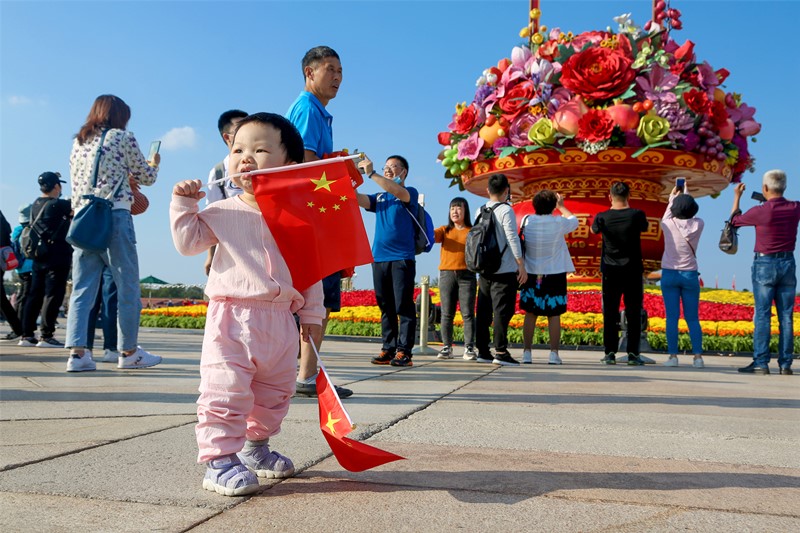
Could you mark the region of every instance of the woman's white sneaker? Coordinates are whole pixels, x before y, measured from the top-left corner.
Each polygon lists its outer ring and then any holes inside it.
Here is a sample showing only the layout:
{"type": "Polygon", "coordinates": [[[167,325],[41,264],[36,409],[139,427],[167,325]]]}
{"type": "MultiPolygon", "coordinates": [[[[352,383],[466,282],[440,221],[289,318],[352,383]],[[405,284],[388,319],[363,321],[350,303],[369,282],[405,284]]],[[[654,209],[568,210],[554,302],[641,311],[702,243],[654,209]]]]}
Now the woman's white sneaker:
{"type": "Polygon", "coordinates": [[[137,346],[137,349],[134,353],[127,356],[119,356],[117,368],[121,369],[132,369],[145,368],[155,366],[162,362],[162,357],[152,354],[137,346]]]}
{"type": "Polygon", "coordinates": [[[562,361],[558,354],[554,351],[551,351],[549,355],[549,359],[548,364],[553,365],[561,365],[562,361]]]}
{"type": "Polygon", "coordinates": [[[699,357],[694,359],[693,363],[693,367],[696,368],[704,368],[705,366],[702,357],[699,357]]]}
{"type": "Polygon", "coordinates": [[[679,362],[677,356],[673,357],[669,357],[667,361],[663,363],[663,366],[671,367],[675,367],[679,366],[679,362]]]}
{"type": "Polygon", "coordinates": [[[66,372],[77,372],[92,371],[96,370],[96,365],[92,358],[91,351],[85,349],[83,356],[77,356],[73,354],[70,355],[67,363],[66,372]]]}
{"type": "Polygon", "coordinates": [[[532,364],[532,354],[530,350],[523,350],[522,363],[525,364],[532,364]]]}
{"type": "Polygon", "coordinates": [[[117,351],[106,349],[104,353],[104,358],[103,356],[102,362],[115,363],[119,362],[120,353],[117,351]]]}

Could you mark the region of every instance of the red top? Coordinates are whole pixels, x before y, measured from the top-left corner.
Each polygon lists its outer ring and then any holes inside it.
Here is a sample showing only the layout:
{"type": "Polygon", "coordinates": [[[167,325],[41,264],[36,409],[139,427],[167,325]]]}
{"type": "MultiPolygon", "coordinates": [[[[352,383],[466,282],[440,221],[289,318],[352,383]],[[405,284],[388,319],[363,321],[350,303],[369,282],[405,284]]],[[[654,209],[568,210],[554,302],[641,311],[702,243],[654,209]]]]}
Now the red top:
{"type": "Polygon", "coordinates": [[[781,252],[794,252],[798,227],[800,220],[800,202],[788,200],[781,197],[770,199],[762,204],[749,209],[746,213],[733,217],[733,225],[738,227],[745,226],[755,226],[755,243],[754,252],[759,253],[769,254],[781,252]]]}

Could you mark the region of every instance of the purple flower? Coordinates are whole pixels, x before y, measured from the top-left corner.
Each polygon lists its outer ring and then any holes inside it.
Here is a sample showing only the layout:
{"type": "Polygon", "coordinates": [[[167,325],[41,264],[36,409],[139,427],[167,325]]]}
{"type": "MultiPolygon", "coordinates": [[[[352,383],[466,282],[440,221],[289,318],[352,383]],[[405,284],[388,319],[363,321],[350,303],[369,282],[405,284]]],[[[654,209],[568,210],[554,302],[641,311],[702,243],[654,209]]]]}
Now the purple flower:
{"type": "Polygon", "coordinates": [[[719,85],[719,79],[711,66],[706,61],[702,64],[697,64],[697,80],[700,87],[707,90],[713,89],[719,85]]]}
{"type": "Polygon", "coordinates": [[[458,159],[475,160],[477,159],[484,144],[484,140],[478,136],[478,132],[473,132],[472,134],[458,143],[458,159]]]}
{"type": "Polygon", "coordinates": [[[643,146],[643,144],[637,133],[635,129],[626,131],[624,134],[625,136],[625,146],[632,147],[639,147],[643,146]]]}
{"type": "Polygon", "coordinates": [[[475,103],[476,107],[483,109],[485,100],[494,92],[495,88],[491,86],[487,85],[480,85],[476,91],[473,103],[475,103]]]}
{"type": "Polygon", "coordinates": [[[542,117],[538,115],[534,116],[529,113],[521,113],[510,126],[508,136],[509,144],[518,147],[528,146],[532,143],[528,138],[528,132],[533,125],[542,117]]]}
{"type": "Polygon", "coordinates": [[[500,137],[493,143],[492,149],[495,155],[499,156],[499,155],[503,148],[511,145],[511,142],[508,137],[500,137]]]}
{"type": "Polygon", "coordinates": [[[651,100],[655,103],[663,101],[666,102],[677,102],[677,97],[672,91],[681,79],[666,69],[654,64],[649,73],[645,76],[638,76],[636,79],[637,88],[639,89],[638,93],[646,98],[651,100]]]}
{"type": "Polygon", "coordinates": [[[685,131],[693,128],[694,124],[694,120],[687,110],[683,108],[676,102],[666,102],[662,100],[655,105],[656,114],[661,117],[666,119],[670,124],[670,130],[666,138],[673,141],[682,141],[685,136],[685,131]]]}
{"type": "Polygon", "coordinates": [[[698,147],[700,143],[700,139],[699,135],[692,130],[689,130],[686,134],[683,140],[683,146],[686,151],[694,151],[698,147]]]}

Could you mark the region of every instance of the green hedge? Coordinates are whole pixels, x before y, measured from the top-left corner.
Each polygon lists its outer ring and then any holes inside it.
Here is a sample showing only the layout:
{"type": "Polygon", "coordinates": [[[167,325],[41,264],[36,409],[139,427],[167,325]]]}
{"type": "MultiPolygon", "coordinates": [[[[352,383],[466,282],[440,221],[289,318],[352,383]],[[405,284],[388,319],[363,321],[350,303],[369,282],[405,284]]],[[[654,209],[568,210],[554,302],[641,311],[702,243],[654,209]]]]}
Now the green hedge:
{"type": "MultiPolygon", "coordinates": [[[[753,352],[752,336],[729,336],[723,337],[703,336],[703,350],[707,352],[753,352]]],[[[328,322],[326,333],[331,335],[381,337],[380,323],[338,321],[333,319],[328,322]]],[[[140,323],[142,327],[154,327],[196,329],[203,329],[205,325],[205,317],[174,317],[149,315],[141,317],[140,323]]],[[[602,332],[585,332],[564,330],[560,342],[567,346],[603,346],[602,332]]],[[[652,349],[658,351],[666,351],[666,334],[647,332],[647,340],[652,349]]],[[[549,344],[549,334],[545,328],[537,328],[534,334],[533,344],[549,344]]],[[[510,328],[508,334],[509,342],[522,345],[522,328],[510,328]]],[[[679,334],[679,351],[691,351],[691,342],[688,334],[679,334]]],[[[463,343],[463,327],[454,326],[454,341],[463,343]]],[[[777,353],[778,337],[772,336],[770,343],[770,352],[777,353]]],[[[800,337],[794,337],[794,354],[800,353],[800,337]]]]}

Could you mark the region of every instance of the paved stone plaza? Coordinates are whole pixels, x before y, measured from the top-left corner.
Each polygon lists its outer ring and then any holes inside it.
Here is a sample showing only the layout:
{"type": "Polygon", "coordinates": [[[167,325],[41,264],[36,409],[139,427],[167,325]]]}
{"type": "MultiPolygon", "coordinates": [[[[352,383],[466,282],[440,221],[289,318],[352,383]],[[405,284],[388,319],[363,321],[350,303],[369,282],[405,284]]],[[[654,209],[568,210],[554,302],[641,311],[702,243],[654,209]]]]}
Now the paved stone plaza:
{"type": "MultiPolygon", "coordinates": [[[[201,331],[143,330],[140,342],[146,349],[164,356],[165,363],[152,369],[119,372],[114,364],[97,362],[97,372],[66,374],[66,351],[0,345],[0,530],[8,532],[275,531],[421,532],[606,531],[740,531],[779,532],[800,531],[800,378],[773,374],[769,376],[742,375],[736,372],[748,359],[706,356],[706,369],[693,369],[688,355],[679,368],[602,366],[597,351],[563,349],[564,366],[546,366],[546,350],[535,351],[533,365],[512,368],[416,355],[412,369],[370,365],[369,360],[381,347],[373,342],[327,340],[322,353],[333,380],[355,391],[344,403],[357,428],[351,436],[408,458],[367,472],[349,473],[338,465],[319,430],[316,399],[296,398],[273,447],[291,457],[300,471],[294,479],[264,482],[262,491],[251,498],[226,498],[200,488],[205,466],[197,465],[194,430],[201,331]]],[[[649,353],[660,364],[667,356],[649,353]]]]}

